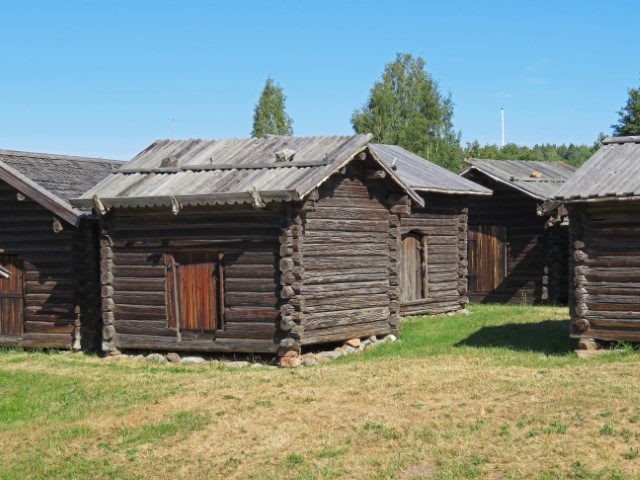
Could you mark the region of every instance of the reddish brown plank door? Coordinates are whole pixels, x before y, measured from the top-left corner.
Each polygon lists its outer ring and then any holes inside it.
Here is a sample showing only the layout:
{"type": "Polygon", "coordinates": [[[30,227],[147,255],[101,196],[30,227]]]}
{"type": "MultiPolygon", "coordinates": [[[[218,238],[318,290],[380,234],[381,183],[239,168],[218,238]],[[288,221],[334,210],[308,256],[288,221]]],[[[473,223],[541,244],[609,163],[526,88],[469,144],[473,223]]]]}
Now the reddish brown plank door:
{"type": "Polygon", "coordinates": [[[23,332],[24,299],[23,284],[23,274],[22,263],[16,256],[10,255],[0,255],[0,336],[21,336],[23,332]]]}
{"type": "Polygon", "coordinates": [[[185,251],[173,254],[177,276],[177,284],[175,289],[177,294],[177,312],[179,316],[180,329],[201,332],[214,331],[221,326],[221,288],[218,254],[214,252],[185,251]]]}
{"type": "Polygon", "coordinates": [[[426,259],[427,245],[426,238],[419,235],[411,234],[403,238],[400,251],[399,260],[400,285],[401,289],[401,301],[405,302],[419,300],[425,298],[428,284],[426,259]]]}
{"type": "Polygon", "coordinates": [[[507,260],[506,252],[507,232],[506,227],[502,226],[475,225],[469,226],[468,237],[468,276],[470,292],[491,292],[500,288],[506,278],[507,268],[506,264],[507,260]]]}

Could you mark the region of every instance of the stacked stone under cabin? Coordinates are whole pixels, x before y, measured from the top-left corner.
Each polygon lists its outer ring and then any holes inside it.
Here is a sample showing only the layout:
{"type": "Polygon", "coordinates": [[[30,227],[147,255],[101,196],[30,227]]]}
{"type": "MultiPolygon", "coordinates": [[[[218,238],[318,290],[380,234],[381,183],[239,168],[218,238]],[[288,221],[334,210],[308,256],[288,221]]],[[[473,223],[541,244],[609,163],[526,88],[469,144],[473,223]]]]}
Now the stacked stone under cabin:
{"type": "MultiPolygon", "coordinates": [[[[410,186],[396,164],[380,152],[382,147],[371,144],[368,134],[348,137],[268,137],[264,139],[157,141],[123,167],[74,202],[77,206],[92,207],[99,218],[102,294],[103,349],[108,352],[124,349],[218,352],[273,352],[295,364],[304,347],[398,332],[403,300],[398,270],[403,259],[403,219],[425,205],[426,196],[410,186]]],[[[459,274],[466,237],[460,233],[460,222],[465,222],[461,197],[468,195],[467,191],[451,195],[451,205],[434,213],[435,227],[411,228],[412,235],[434,236],[424,253],[414,252],[414,276],[425,283],[419,293],[430,314],[453,309],[466,301],[459,274]],[[428,259],[440,256],[440,250],[451,254],[450,274],[444,275],[444,263],[427,264],[428,259]],[[437,283],[446,278],[446,308],[439,308],[437,283]],[[437,226],[449,225],[453,234],[437,235],[437,226]]]]}

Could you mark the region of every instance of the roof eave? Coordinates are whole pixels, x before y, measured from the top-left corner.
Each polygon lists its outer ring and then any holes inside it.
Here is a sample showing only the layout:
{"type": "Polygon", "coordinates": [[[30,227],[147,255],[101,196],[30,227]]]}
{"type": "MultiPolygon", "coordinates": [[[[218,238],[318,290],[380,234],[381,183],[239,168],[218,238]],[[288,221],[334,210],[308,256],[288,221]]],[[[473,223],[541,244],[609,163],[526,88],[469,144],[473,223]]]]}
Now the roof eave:
{"type": "Polygon", "coordinates": [[[505,180],[501,178],[489,173],[482,169],[472,164],[471,166],[459,173],[459,175],[464,176],[468,173],[474,170],[488,177],[495,181],[504,185],[512,188],[534,199],[538,200],[543,201],[547,199],[547,197],[536,194],[530,191],[525,189],[518,185],[505,180]]]}
{"type": "MultiPolygon", "coordinates": [[[[250,192],[242,193],[195,195],[172,195],[136,197],[98,197],[100,204],[108,210],[115,208],[138,208],[173,207],[177,203],[181,208],[185,206],[214,206],[244,204],[251,205],[255,203],[255,198],[250,192]]],[[[256,191],[260,200],[266,204],[274,202],[287,202],[300,200],[297,192],[290,190],[279,190],[277,191],[256,191]]],[[[97,202],[92,198],[83,198],[71,199],[72,204],[81,207],[95,208],[97,202]]]]}
{"type": "Polygon", "coordinates": [[[445,189],[440,189],[433,187],[412,187],[414,191],[422,193],[435,193],[453,195],[468,195],[489,196],[493,195],[493,191],[489,189],[484,189],[484,191],[468,191],[445,189]]]}
{"type": "Polygon", "coordinates": [[[80,219],[86,215],[74,208],[68,203],[44,188],[40,185],[15,169],[0,160],[0,179],[6,182],[14,188],[71,225],[76,226],[80,223],[80,219]]]}

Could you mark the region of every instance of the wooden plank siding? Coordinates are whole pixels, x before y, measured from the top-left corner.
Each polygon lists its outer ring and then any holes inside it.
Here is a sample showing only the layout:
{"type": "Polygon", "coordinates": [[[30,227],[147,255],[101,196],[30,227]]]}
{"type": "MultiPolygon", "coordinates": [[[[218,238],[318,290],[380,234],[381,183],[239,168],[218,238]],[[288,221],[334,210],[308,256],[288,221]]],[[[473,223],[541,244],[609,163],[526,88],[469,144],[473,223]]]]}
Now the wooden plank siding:
{"type": "Polygon", "coordinates": [[[304,219],[304,271],[303,275],[304,315],[302,344],[322,343],[372,335],[381,335],[391,333],[390,317],[389,246],[389,210],[385,203],[388,192],[381,184],[374,181],[364,181],[355,174],[347,176],[335,176],[321,186],[314,211],[307,212],[304,219]]]}
{"type": "MultiPolygon", "coordinates": [[[[496,248],[504,248],[504,252],[495,251],[491,259],[479,256],[488,255],[488,251],[478,250],[471,253],[483,268],[492,268],[496,275],[471,270],[471,276],[480,275],[480,281],[470,277],[469,297],[472,302],[489,303],[536,304],[543,303],[566,303],[568,298],[568,284],[563,278],[567,271],[568,260],[562,252],[567,249],[568,236],[565,227],[558,225],[545,230],[546,217],[538,216],[536,212],[539,201],[519,191],[479,174],[467,177],[491,189],[495,192],[489,197],[471,197],[469,201],[469,230],[475,232],[487,232],[492,228],[501,238],[496,238],[496,248]],[[506,254],[506,270],[502,276],[504,258],[506,254]],[[503,277],[502,281],[495,283],[490,279],[503,277]],[[492,283],[493,288],[487,291],[486,282],[492,283]],[[500,247],[497,243],[501,243],[505,246],[500,247]],[[497,261],[500,265],[494,265],[497,261]]],[[[473,243],[476,239],[472,235],[470,248],[481,243],[473,243]]]]}
{"type": "Polygon", "coordinates": [[[570,311],[572,319],[571,336],[614,341],[640,342],[640,249],[640,220],[638,216],[639,202],[604,202],[585,205],[570,206],[570,283],[570,311]]]}
{"type": "Polygon", "coordinates": [[[412,206],[410,215],[401,217],[401,234],[403,239],[416,234],[422,236],[427,250],[421,259],[426,262],[423,280],[427,282],[426,286],[422,286],[422,298],[414,298],[418,292],[413,292],[413,297],[401,302],[400,311],[403,316],[412,315],[435,314],[459,310],[467,301],[466,293],[467,285],[467,197],[428,193],[423,195],[426,205],[425,207],[412,206]]]}
{"type": "MultiPolygon", "coordinates": [[[[278,238],[281,231],[283,218],[281,206],[265,211],[238,209],[212,213],[210,209],[185,209],[175,216],[165,212],[117,210],[103,219],[103,321],[105,325],[103,349],[120,348],[208,351],[239,351],[272,352],[277,348],[280,335],[277,326],[280,311],[278,258],[278,238]],[[185,263],[191,263],[191,275],[209,277],[212,286],[208,296],[192,300],[210,311],[211,319],[202,317],[190,324],[184,316],[182,325],[170,318],[176,306],[172,304],[173,299],[189,296],[200,288],[209,288],[205,278],[181,285],[168,280],[168,271],[174,257],[185,263]],[[216,257],[215,261],[197,267],[200,257],[216,257]],[[225,322],[216,324],[215,317],[219,311],[225,322]],[[221,299],[213,290],[219,284],[221,299]],[[172,298],[173,288],[182,293],[172,298]],[[224,279],[219,268],[224,264],[224,279]]],[[[184,303],[176,307],[183,315],[199,306],[193,303],[191,309],[184,303]]],[[[187,275],[187,266],[182,266],[182,276],[187,275]]]]}
{"type": "Polygon", "coordinates": [[[57,234],[54,230],[54,217],[52,213],[4,182],[0,182],[0,250],[5,258],[13,258],[14,265],[19,265],[22,287],[21,307],[13,310],[15,328],[10,331],[4,329],[0,335],[0,344],[70,348],[75,336],[82,339],[82,348],[95,348],[95,336],[97,331],[98,273],[97,247],[95,237],[95,226],[84,220],[78,228],[56,219],[57,234]]]}

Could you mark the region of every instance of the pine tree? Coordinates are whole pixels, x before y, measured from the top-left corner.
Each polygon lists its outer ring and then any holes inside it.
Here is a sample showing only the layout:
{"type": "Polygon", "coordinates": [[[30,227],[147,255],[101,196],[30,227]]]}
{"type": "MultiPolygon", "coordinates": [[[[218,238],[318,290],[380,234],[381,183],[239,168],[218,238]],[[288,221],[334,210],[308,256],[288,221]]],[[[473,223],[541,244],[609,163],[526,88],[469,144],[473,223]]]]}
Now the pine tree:
{"type": "Polygon", "coordinates": [[[387,64],[381,79],[372,87],[368,101],[361,109],[354,112],[351,120],[354,130],[358,133],[372,133],[375,142],[399,145],[429,160],[455,171],[464,166],[459,133],[453,130],[453,103],[450,96],[443,96],[439,91],[438,85],[425,70],[425,61],[420,57],[415,58],[410,54],[398,53],[394,62],[387,64]]]}
{"type": "Polygon", "coordinates": [[[254,109],[253,128],[251,134],[252,137],[263,137],[270,134],[277,135],[293,135],[293,130],[292,126],[293,121],[285,111],[285,104],[286,98],[281,87],[275,83],[271,78],[268,78],[258,102],[254,109]]]}
{"type": "Polygon", "coordinates": [[[627,102],[623,108],[618,113],[619,116],[618,123],[611,126],[613,129],[613,134],[616,136],[629,136],[640,135],[640,89],[634,88],[628,89],[628,97],[627,102]]]}

